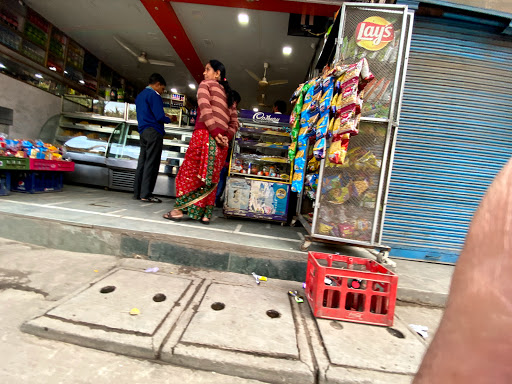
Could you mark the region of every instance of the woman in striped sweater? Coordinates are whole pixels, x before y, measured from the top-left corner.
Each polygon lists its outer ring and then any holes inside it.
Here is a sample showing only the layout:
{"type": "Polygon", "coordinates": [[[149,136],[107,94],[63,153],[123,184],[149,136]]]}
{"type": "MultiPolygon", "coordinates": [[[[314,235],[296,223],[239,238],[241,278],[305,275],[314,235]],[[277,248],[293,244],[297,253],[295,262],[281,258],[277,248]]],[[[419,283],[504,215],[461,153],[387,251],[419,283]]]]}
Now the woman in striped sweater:
{"type": "Polygon", "coordinates": [[[234,104],[232,91],[226,79],[226,71],[224,65],[216,60],[211,60],[205,65],[204,79],[199,86],[197,94],[198,107],[197,112],[197,120],[193,134],[182,165],[176,178],[176,189],[177,197],[174,209],[162,216],[166,219],[177,221],[183,220],[187,216],[204,224],[209,224],[215,202],[216,192],[220,173],[227,156],[229,142],[234,136],[238,128],[238,121],[236,108],[234,104]]]}

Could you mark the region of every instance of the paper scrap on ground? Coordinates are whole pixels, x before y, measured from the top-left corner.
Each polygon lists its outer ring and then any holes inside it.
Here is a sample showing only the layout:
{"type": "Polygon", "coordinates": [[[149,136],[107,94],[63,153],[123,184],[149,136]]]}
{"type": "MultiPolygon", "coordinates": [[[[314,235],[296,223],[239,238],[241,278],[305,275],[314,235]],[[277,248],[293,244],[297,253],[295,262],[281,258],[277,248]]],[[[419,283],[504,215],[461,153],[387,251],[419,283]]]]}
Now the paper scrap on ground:
{"type": "Polygon", "coordinates": [[[148,268],[144,271],[146,272],[155,273],[159,271],[159,268],[157,267],[151,267],[153,268],[148,268]]]}
{"type": "Polygon", "coordinates": [[[428,338],[428,327],[426,326],[419,325],[413,324],[409,324],[409,327],[425,339],[428,338]]]}
{"type": "Polygon", "coordinates": [[[138,315],[140,314],[140,310],[137,308],[132,308],[129,313],[131,314],[129,315],[138,315]]]}

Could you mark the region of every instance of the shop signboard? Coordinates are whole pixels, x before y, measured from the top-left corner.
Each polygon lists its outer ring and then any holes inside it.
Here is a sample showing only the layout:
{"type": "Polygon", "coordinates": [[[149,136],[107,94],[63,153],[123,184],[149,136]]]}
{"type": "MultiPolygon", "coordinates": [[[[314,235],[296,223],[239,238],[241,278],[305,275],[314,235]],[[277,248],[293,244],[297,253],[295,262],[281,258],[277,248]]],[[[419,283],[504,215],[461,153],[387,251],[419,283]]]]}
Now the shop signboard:
{"type": "Polygon", "coordinates": [[[248,110],[242,109],[240,112],[239,118],[242,119],[252,120],[252,122],[266,124],[270,123],[277,124],[288,124],[290,116],[288,115],[268,113],[259,111],[248,110]]]}

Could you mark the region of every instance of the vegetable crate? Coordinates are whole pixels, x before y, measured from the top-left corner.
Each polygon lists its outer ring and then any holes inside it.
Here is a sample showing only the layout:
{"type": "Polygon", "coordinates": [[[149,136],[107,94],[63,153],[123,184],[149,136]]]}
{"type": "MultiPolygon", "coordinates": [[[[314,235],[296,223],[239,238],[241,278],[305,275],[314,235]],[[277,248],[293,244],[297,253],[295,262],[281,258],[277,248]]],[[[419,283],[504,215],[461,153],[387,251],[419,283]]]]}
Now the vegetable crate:
{"type": "Polygon", "coordinates": [[[10,172],[0,171],[0,196],[5,196],[10,194],[11,180],[10,172]]]}
{"type": "Polygon", "coordinates": [[[308,252],[308,258],[306,284],[306,296],[315,317],[386,326],[392,326],[393,324],[396,301],[398,276],[394,273],[378,263],[372,260],[335,254],[328,254],[316,252],[308,252]]]}
{"type": "Polygon", "coordinates": [[[51,192],[62,191],[63,185],[63,172],[48,172],[28,171],[26,172],[13,172],[12,177],[11,190],[13,191],[29,193],[34,193],[51,192]]]}

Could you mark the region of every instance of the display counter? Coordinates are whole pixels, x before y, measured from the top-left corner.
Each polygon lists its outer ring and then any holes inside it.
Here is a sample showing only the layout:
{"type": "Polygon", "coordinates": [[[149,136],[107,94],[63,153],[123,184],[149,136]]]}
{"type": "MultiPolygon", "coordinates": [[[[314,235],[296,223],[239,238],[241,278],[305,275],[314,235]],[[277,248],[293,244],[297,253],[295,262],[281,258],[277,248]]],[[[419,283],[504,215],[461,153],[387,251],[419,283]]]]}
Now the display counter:
{"type": "MultiPolygon", "coordinates": [[[[52,143],[63,147],[65,158],[72,160],[75,164],[75,171],[66,175],[65,181],[129,191],[133,191],[133,185],[140,149],[140,139],[134,114],[134,104],[110,102],[103,108],[94,108],[94,112],[73,112],[68,102],[64,98],[62,113],[57,123],[48,122],[41,131],[40,138],[52,143]]],[[[193,131],[193,127],[182,127],[171,124],[166,124],[161,163],[154,192],[158,195],[175,197],[175,177],[184,159],[193,131]]]]}

